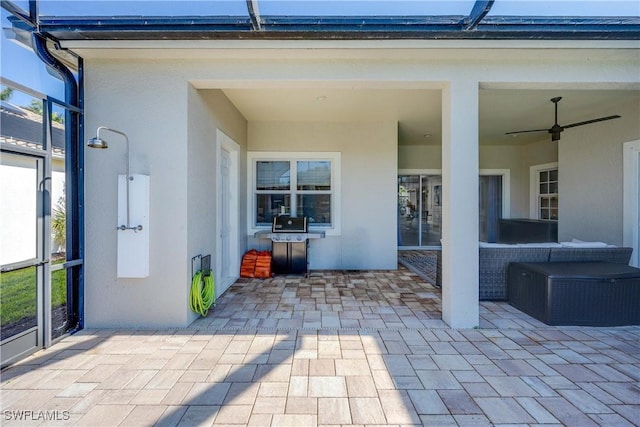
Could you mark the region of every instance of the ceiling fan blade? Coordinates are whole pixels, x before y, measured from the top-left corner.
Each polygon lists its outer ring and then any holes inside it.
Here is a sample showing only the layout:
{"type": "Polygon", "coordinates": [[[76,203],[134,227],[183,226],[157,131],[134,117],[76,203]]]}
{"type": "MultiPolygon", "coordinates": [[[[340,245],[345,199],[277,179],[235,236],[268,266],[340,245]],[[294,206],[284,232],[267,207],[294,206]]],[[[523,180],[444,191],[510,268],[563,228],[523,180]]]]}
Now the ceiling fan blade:
{"type": "Polygon", "coordinates": [[[524,133],[537,132],[547,132],[550,130],[548,129],[537,129],[535,130],[526,130],[509,132],[505,133],[505,135],[516,134],[524,133]]]}
{"type": "Polygon", "coordinates": [[[616,115],[611,115],[613,116],[608,116],[580,122],[575,123],[563,126],[563,128],[570,128],[598,122],[614,119],[620,118],[622,116],[616,115]]]}

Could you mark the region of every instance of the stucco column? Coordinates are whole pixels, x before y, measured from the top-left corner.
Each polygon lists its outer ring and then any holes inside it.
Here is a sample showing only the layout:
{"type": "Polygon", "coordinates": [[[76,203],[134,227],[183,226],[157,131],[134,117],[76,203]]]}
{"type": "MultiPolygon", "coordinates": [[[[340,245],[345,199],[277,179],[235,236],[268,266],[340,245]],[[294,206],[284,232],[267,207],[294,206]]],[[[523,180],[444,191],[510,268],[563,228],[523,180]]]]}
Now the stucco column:
{"type": "Polygon", "coordinates": [[[471,79],[452,80],[442,93],[442,119],[443,123],[442,154],[443,202],[442,229],[442,304],[443,320],[452,328],[472,328],[479,325],[478,261],[479,211],[478,201],[479,183],[478,108],[478,81],[471,79]]]}

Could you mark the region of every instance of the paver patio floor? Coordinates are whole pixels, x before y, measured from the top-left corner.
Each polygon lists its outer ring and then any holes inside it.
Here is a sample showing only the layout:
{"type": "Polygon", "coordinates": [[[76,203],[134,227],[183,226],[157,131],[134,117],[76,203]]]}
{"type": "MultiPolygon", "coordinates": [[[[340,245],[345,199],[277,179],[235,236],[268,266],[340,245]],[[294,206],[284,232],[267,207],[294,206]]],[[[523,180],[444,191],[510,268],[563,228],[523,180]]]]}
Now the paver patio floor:
{"type": "Polygon", "coordinates": [[[215,310],[185,329],[145,330],[83,330],[1,372],[2,425],[81,425],[85,426],[182,425],[326,426],[333,425],[527,425],[612,426],[637,425],[640,421],[640,327],[593,328],[589,327],[549,327],[503,303],[481,303],[481,329],[453,330],[440,320],[440,292],[403,267],[397,271],[312,273],[311,277],[277,277],[266,281],[242,279],[221,298],[215,310]]]}

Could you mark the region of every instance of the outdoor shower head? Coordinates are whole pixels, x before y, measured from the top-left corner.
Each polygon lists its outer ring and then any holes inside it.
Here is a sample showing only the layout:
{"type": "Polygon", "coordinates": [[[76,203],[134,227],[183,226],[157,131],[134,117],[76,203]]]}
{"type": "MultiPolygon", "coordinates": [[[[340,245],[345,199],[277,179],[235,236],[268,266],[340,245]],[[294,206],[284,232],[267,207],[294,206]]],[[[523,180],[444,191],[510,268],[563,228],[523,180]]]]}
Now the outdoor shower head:
{"type": "Polygon", "coordinates": [[[92,138],[87,142],[87,146],[91,148],[95,148],[104,149],[108,148],[108,144],[107,141],[96,136],[96,137],[92,138]]]}
{"type": "Polygon", "coordinates": [[[96,136],[92,138],[87,141],[87,146],[91,148],[95,148],[104,149],[108,148],[108,142],[100,137],[101,131],[107,131],[115,133],[120,135],[124,137],[126,145],[127,167],[127,176],[129,179],[130,173],[130,164],[129,143],[129,139],[127,135],[123,132],[103,126],[98,127],[96,132],[96,136]]]}
{"type": "Polygon", "coordinates": [[[101,131],[109,131],[120,135],[124,137],[127,147],[127,158],[129,155],[129,143],[128,136],[124,133],[120,131],[108,128],[108,127],[103,126],[98,127],[96,132],[96,136],[92,138],[87,141],[87,146],[91,148],[95,148],[104,149],[108,148],[108,144],[106,140],[102,139],[100,136],[101,131]]]}
{"type": "Polygon", "coordinates": [[[133,179],[130,173],[130,162],[129,137],[123,132],[103,126],[97,128],[95,137],[87,141],[87,146],[91,148],[97,148],[104,149],[108,148],[108,142],[100,137],[100,131],[109,131],[120,135],[124,137],[126,144],[126,154],[127,160],[125,181],[126,179],[126,225],[122,225],[118,226],[118,229],[123,230],[141,230],[143,226],[138,226],[132,227],[130,224],[130,207],[129,209],[130,201],[130,183],[133,179]]]}

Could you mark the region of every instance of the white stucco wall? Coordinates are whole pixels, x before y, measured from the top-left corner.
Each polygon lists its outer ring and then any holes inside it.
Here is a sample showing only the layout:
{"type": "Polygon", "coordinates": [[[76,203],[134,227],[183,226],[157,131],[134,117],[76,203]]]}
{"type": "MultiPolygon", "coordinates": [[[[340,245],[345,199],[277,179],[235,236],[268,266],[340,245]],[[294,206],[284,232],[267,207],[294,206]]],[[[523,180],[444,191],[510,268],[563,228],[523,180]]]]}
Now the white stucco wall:
{"type": "MultiPolygon", "coordinates": [[[[324,151],[341,153],[341,235],[310,241],[309,261],[311,269],[397,269],[396,181],[397,165],[397,126],[396,122],[380,123],[293,123],[249,122],[248,151],[316,152],[324,151]]],[[[249,236],[250,247],[259,247],[266,244],[249,236]]]]}
{"type": "MultiPolygon", "coordinates": [[[[103,137],[111,143],[107,151],[86,150],[86,226],[87,252],[85,289],[86,299],[86,326],[93,327],[129,325],[148,326],[185,326],[196,317],[188,308],[188,298],[191,281],[191,257],[197,254],[215,254],[215,196],[216,128],[220,128],[244,147],[246,143],[246,121],[220,91],[197,91],[178,73],[154,73],[157,64],[146,62],[127,67],[116,62],[99,61],[87,65],[87,85],[93,89],[86,99],[88,135],[102,124],[126,133],[130,139],[132,173],[149,174],[151,183],[150,236],[150,276],[144,279],[119,279],[115,277],[116,213],[116,175],[123,172],[126,160],[123,137],[105,132],[103,137]]],[[[245,188],[244,175],[242,171],[240,187],[245,188]]],[[[243,171],[246,166],[243,160],[240,165],[243,171]]]]}
{"type": "Polygon", "coordinates": [[[624,104],[612,105],[609,113],[623,116],[619,119],[571,129],[571,132],[564,132],[559,143],[559,240],[564,241],[575,238],[590,241],[601,241],[621,246],[623,234],[623,156],[622,147],[624,142],[640,139],[640,98],[635,98],[624,104]]]}
{"type": "Polygon", "coordinates": [[[529,214],[529,200],[528,171],[525,147],[517,145],[489,145],[480,147],[480,169],[510,169],[510,201],[511,199],[510,214],[510,218],[528,218],[529,214]]]}
{"type": "Polygon", "coordinates": [[[111,143],[108,150],[85,149],[85,213],[86,217],[85,296],[85,326],[91,327],[144,326],[156,327],[185,325],[189,322],[186,280],[190,274],[187,246],[188,237],[187,196],[187,138],[188,84],[175,78],[171,65],[158,72],[157,64],[146,62],[133,65],[127,61],[87,61],[85,71],[86,95],[85,99],[86,137],[94,136],[96,127],[103,125],[126,133],[130,139],[131,151],[131,173],[150,174],[150,276],[143,279],[116,279],[116,244],[117,240],[116,222],[117,174],[125,172],[126,162],[124,138],[119,135],[106,132],[102,136],[111,143]]]}
{"type": "MultiPolygon", "coordinates": [[[[215,259],[221,255],[216,252],[217,193],[218,179],[216,166],[219,160],[216,146],[217,128],[232,138],[242,147],[241,160],[243,166],[246,162],[246,148],[247,121],[220,90],[198,90],[189,85],[188,110],[187,197],[188,201],[187,224],[188,235],[187,252],[189,259],[197,255],[212,255],[212,268],[216,274],[215,259]]],[[[246,190],[245,178],[239,187],[243,195],[246,190]]],[[[189,310],[189,318],[194,319],[198,316],[189,310]]],[[[188,279],[184,284],[188,289],[191,283],[188,279]]],[[[240,221],[240,226],[246,225],[246,221],[240,221]]],[[[240,215],[244,215],[245,209],[241,208],[240,215]]],[[[191,264],[189,264],[189,274],[191,274],[191,264]]],[[[220,288],[216,289],[219,297],[220,288]]]]}
{"type": "Polygon", "coordinates": [[[398,169],[441,169],[442,165],[442,153],[441,144],[435,145],[402,145],[398,147],[398,169]]]}
{"type": "MultiPolygon", "coordinates": [[[[520,218],[531,218],[531,190],[530,186],[531,174],[531,167],[541,165],[558,162],[558,142],[551,141],[549,135],[545,134],[540,141],[523,146],[523,154],[522,156],[523,162],[520,179],[523,187],[520,192],[520,200],[522,208],[520,218]]],[[[559,227],[564,220],[560,214],[559,227]]]]}
{"type": "Polygon", "coordinates": [[[524,173],[528,181],[528,168],[531,166],[549,163],[558,161],[558,143],[550,140],[549,134],[543,134],[540,141],[522,146],[523,151],[524,173]]]}

